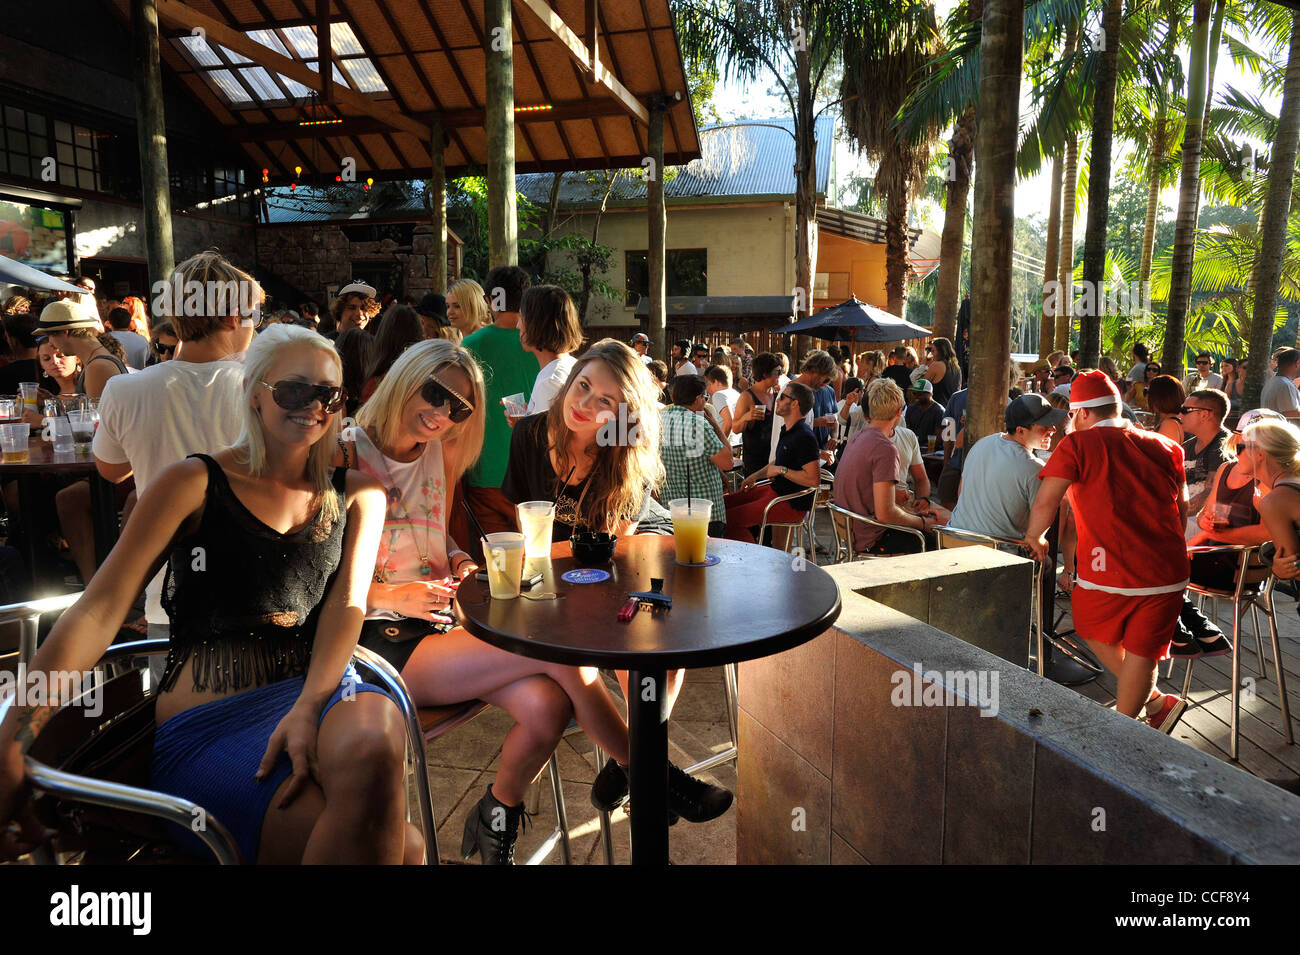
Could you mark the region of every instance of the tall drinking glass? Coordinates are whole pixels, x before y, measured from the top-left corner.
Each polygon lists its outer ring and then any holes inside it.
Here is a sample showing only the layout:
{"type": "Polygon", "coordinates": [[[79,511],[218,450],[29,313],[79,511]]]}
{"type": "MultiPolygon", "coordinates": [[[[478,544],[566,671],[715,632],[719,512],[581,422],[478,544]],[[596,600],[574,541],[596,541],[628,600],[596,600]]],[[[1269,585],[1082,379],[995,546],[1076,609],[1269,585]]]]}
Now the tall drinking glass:
{"type": "Polygon", "coordinates": [[[23,464],[28,462],[28,441],[30,429],[30,425],[25,422],[0,424],[0,452],[3,456],[3,464],[23,464]]]}
{"type": "Polygon", "coordinates": [[[529,501],[516,505],[520,527],[525,539],[525,555],[529,560],[549,557],[552,540],[555,508],[550,501],[529,501]]]}

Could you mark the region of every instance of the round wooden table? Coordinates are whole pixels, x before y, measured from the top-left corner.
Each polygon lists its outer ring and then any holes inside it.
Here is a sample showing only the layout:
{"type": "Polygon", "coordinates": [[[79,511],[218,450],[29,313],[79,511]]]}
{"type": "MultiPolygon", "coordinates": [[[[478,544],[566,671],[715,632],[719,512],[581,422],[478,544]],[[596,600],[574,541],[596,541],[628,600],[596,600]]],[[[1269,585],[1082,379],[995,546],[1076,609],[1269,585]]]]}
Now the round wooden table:
{"type": "Polygon", "coordinates": [[[675,564],[673,537],[642,535],[620,538],[615,559],[607,564],[582,564],[573,559],[567,542],[553,545],[551,558],[528,562],[524,576],[541,571],[545,578],[532,592],[558,594],[554,600],[491,600],[487,585],[470,578],[461,585],[455,601],[458,618],[470,633],[490,644],[518,654],[551,662],[628,670],[632,860],[634,864],[667,864],[667,709],[662,688],[669,670],[714,666],[763,657],[795,647],[823,632],[837,619],[842,605],[835,581],[814,563],[771,548],[710,538],[707,552],[720,558],[714,566],[690,567],[675,564]],[[652,612],[643,608],[627,623],[616,618],[629,592],[651,590],[651,578],[664,578],[663,592],[674,600],[671,609],[652,612]],[[584,566],[607,570],[610,579],[596,583],[569,583],[561,579],[564,573],[584,566]]]}
{"type": "Polygon", "coordinates": [[[53,452],[53,445],[42,440],[39,429],[35,429],[29,440],[28,461],[23,463],[5,463],[0,459],[0,477],[17,477],[18,483],[21,521],[26,539],[28,566],[34,582],[38,580],[37,567],[37,539],[40,533],[37,518],[40,504],[37,490],[41,477],[56,474],[89,477],[96,561],[102,565],[118,537],[117,511],[113,484],[99,476],[92,452],[53,452]]]}

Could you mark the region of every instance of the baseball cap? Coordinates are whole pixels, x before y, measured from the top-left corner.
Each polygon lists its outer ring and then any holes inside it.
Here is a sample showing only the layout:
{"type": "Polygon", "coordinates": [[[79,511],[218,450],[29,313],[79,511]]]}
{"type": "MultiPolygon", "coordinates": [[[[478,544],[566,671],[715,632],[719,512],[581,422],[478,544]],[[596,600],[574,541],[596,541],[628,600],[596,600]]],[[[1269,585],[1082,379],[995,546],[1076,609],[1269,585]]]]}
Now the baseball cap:
{"type": "Polygon", "coordinates": [[[1074,368],[1068,364],[1064,364],[1059,366],[1052,371],[1052,377],[1055,378],[1067,376],[1073,376],[1074,372],[1074,368]]]}
{"type": "Polygon", "coordinates": [[[931,382],[924,378],[920,378],[912,385],[910,390],[921,393],[933,393],[933,386],[931,382]]]}
{"type": "Polygon", "coordinates": [[[633,344],[641,343],[648,344],[652,344],[650,339],[645,333],[637,333],[632,337],[631,342],[633,344]]]}
{"type": "Polygon", "coordinates": [[[1026,393],[1013,400],[1007,407],[1004,418],[1007,432],[1012,434],[1018,426],[1028,428],[1034,425],[1060,427],[1065,421],[1068,415],[1064,410],[1053,407],[1042,394],[1026,393]]]}
{"type": "Polygon", "coordinates": [[[1264,420],[1286,421],[1286,417],[1271,409],[1261,408],[1246,411],[1242,413],[1234,429],[1234,433],[1242,433],[1249,426],[1264,420]]]}
{"type": "Polygon", "coordinates": [[[377,290],[372,286],[360,281],[355,281],[341,288],[338,293],[338,297],[353,293],[359,293],[371,298],[375,298],[377,294],[377,290]]]}

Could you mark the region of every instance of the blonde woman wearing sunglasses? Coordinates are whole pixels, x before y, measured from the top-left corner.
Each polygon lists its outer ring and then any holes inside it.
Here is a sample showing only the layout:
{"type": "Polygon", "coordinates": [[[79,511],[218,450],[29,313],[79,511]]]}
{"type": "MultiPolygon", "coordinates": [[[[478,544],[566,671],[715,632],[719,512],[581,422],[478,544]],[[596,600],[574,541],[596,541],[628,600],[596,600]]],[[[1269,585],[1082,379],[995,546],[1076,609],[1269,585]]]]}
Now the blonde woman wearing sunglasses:
{"type": "MultiPolygon", "coordinates": [[[[148,486],[120,541],[78,602],[62,615],[34,660],[33,671],[87,670],[101,657],[146,581],[170,558],[166,602],[173,641],[158,692],[151,788],[189,799],[211,812],[236,837],[245,861],[262,863],[418,863],[424,855],[420,835],[405,820],[404,728],[397,706],[378,688],[359,683],[350,667],[382,525],[384,492],[364,475],[330,467],[342,401],[340,360],[327,339],[297,326],[277,324],[253,341],[245,360],[241,432],[234,445],[211,456],[198,454],[165,468],[148,486]]],[[[47,707],[15,707],[0,727],[0,824],[17,817],[19,829],[0,830],[0,857],[28,851],[40,828],[24,807],[23,751],[52,713],[47,707]]],[[[193,845],[188,828],[175,837],[193,845]]]]}

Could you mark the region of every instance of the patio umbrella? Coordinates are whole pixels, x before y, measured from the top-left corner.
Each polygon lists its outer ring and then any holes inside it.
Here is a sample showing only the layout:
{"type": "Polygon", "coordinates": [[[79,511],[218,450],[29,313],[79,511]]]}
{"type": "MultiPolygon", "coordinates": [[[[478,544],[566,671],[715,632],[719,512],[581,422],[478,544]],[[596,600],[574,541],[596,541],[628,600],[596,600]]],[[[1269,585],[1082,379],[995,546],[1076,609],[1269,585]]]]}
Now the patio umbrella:
{"type": "Polygon", "coordinates": [[[79,288],[16,260],[0,254],[0,282],[19,286],[63,292],[84,293],[85,290],[79,288]]]}
{"type": "Polygon", "coordinates": [[[854,296],[847,301],[824,309],[795,323],[778,329],[781,334],[807,334],[827,340],[862,342],[884,342],[929,337],[932,330],[908,322],[882,309],[860,301],[854,296]]]}

